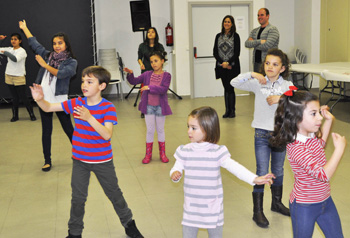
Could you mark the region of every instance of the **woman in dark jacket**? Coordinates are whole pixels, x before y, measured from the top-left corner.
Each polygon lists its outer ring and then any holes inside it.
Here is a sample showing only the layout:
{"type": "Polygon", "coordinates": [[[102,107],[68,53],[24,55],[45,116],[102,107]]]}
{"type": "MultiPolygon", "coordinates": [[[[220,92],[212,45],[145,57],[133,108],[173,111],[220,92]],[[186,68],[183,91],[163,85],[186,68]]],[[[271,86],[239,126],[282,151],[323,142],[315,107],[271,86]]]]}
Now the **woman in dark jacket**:
{"type": "Polygon", "coordinates": [[[240,74],[240,63],[239,59],[240,51],[240,37],[236,32],[236,28],[235,24],[234,19],[231,15],[228,15],[223,18],[222,25],[222,31],[216,35],[213,52],[213,54],[216,60],[216,66],[215,68],[216,78],[221,78],[224,89],[225,107],[226,109],[223,118],[235,118],[235,93],[234,88],[230,85],[230,81],[235,77],[240,74]]]}

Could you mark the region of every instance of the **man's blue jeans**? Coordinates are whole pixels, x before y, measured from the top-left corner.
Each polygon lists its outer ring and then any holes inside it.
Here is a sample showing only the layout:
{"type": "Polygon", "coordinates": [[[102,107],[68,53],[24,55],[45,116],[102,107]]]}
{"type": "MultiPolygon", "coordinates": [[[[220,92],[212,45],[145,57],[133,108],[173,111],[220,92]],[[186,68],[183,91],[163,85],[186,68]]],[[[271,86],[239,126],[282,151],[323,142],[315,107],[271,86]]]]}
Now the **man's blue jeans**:
{"type": "Polygon", "coordinates": [[[297,203],[294,199],[293,203],[289,203],[292,222],[293,232],[293,238],[310,238],[312,237],[316,221],[323,232],[326,238],[343,238],[342,228],[339,216],[337,210],[333,201],[331,197],[330,197],[324,201],[320,203],[307,204],[303,203],[297,203]]]}
{"type": "MultiPolygon", "coordinates": [[[[271,172],[277,177],[274,180],[273,186],[282,186],[283,184],[284,164],[286,152],[285,148],[280,148],[270,147],[269,140],[271,136],[271,131],[255,128],[255,148],[256,164],[257,168],[256,173],[259,176],[266,175],[269,171],[270,157],[271,159],[271,172]]],[[[264,185],[254,185],[254,192],[264,192],[264,185]]]]}

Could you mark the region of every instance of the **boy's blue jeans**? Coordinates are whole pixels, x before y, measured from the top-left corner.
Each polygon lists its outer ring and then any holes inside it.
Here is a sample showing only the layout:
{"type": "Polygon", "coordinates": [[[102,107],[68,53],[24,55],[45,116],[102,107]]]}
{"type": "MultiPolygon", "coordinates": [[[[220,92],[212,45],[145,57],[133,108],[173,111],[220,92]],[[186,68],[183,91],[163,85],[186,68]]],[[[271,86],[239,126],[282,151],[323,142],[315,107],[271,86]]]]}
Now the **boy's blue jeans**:
{"type": "MultiPolygon", "coordinates": [[[[256,167],[257,167],[256,174],[260,176],[267,174],[269,171],[270,157],[271,159],[271,172],[277,177],[274,180],[273,186],[282,186],[283,184],[284,164],[286,152],[285,148],[277,148],[271,147],[269,143],[270,135],[271,131],[255,128],[255,145],[256,167]]],[[[253,192],[264,192],[264,185],[255,185],[253,192]]]]}
{"type": "Polygon", "coordinates": [[[293,232],[293,238],[311,238],[313,234],[315,223],[316,221],[319,226],[323,232],[326,238],[343,238],[342,228],[339,216],[337,210],[333,201],[330,196],[328,199],[320,203],[307,204],[303,203],[297,203],[294,199],[293,203],[289,203],[292,222],[293,232]]]}
{"type": "Polygon", "coordinates": [[[132,219],[132,213],[127,204],[119,187],[114,165],[112,160],[104,163],[96,164],[92,164],[86,163],[73,159],[72,180],[71,179],[72,195],[70,217],[68,224],[71,235],[80,235],[84,227],[83,219],[85,212],[85,204],[88,194],[89,181],[91,172],[94,172],[98,180],[106,195],[112,203],[121,223],[125,227],[128,222],[132,219]]]}

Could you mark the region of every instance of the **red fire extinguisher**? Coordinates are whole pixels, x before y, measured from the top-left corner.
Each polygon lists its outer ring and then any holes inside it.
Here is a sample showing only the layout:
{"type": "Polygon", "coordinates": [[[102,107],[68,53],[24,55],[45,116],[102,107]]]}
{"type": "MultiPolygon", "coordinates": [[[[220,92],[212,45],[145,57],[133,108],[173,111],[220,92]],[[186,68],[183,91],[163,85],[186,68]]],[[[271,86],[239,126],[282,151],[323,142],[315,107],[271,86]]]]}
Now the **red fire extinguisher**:
{"type": "Polygon", "coordinates": [[[166,35],[166,45],[169,46],[173,46],[173,29],[170,25],[170,24],[169,22],[166,28],[165,27],[166,35]]]}

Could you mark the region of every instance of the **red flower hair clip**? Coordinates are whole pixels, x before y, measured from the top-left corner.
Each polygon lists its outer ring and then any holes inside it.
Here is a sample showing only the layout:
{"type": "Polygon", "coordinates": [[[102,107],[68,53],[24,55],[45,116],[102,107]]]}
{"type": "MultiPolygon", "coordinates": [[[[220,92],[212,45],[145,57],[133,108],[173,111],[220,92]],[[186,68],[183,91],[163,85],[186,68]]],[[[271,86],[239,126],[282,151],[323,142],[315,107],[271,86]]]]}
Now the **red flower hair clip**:
{"type": "Polygon", "coordinates": [[[293,96],[294,95],[294,91],[298,90],[298,88],[293,85],[294,86],[289,86],[289,90],[284,93],[284,95],[289,96],[293,96]]]}

